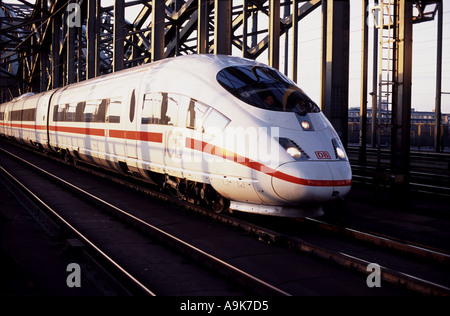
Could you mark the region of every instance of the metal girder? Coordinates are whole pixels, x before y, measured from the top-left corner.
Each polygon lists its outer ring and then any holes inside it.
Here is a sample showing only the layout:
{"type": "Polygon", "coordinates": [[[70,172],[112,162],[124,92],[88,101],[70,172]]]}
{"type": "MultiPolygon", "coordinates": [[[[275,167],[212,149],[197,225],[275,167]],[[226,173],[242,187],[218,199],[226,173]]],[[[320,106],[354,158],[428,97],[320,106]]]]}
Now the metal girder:
{"type": "MultiPolygon", "coordinates": [[[[40,70],[39,91],[43,91],[47,90],[48,86],[48,80],[50,74],[47,74],[47,69],[49,61],[48,59],[49,53],[49,47],[45,46],[41,44],[40,47],[39,57],[40,65],[40,70]]],[[[42,0],[40,3],[41,5],[41,12],[40,12],[42,20],[46,20],[48,13],[48,6],[47,1],[42,0]]],[[[45,30],[42,38],[41,36],[41,43],[45,42],[47,32],[45,30]]],[[[49,26],[48,19],[46,25],[49,26]]]]}
{"type": "Polygon", "coordinates": [[[395,8],[395,39],[396,37],[394,56],[394,75],[392,115],[391,154],[391,170],[393,179],[395,184],[402,185],[409,183],[410,155],[411,105],[412,65],[412,39],[413,9],[412,2],[407,0],[397,0],[395,8]]]}
{"type": "MultiPolygon", "coordinates": [[[[180,54],[213,52],[231,55],[231,44],[241,49],[246,57],[256,59],[269,45],[269,30],[259,29],[258,16],[264,18],[270,14],[270,2],[277,3],[277,8],[281,5],[291,5],[287,0],[245,0],[246,4],[245,9],[241,6],[232,7],[232,1],[197,0],[133,1],[115,0],[114,6],[102,7],[101,0],[55,0],[51,2],[39,0],[34,4],[21,0],[24,5],[13,5],[17,12],[8,19],[2,19],[2,47],[14,50],[14,54],[7,59],[2,59],[2,70],[8,73],[6,66],[16,69],[13,76],[22,77],[21,82],[26,85],[10,96],[29,91],[43,90],[91,78],[106,73],[155,60],[180,54]],[[77,12],[81,25],[68,26],[68,15],[74,13],[66,11],[68,4],[77,4],[81,12],[77,12]],[[144,4],[132,23],[125,21],[123,13],[127,7],[144,4]],[[258,34],[267,34],[258,44],[256,40],[258,34]],[[237,36],[244,24],[246,31],[237,36]],[[251,31],[247,32],[247,24],[251,24],[251,31]],[[20,72],[16,64],[20,62],[20,72]]],[[[296,17],[300,19],[321,4],[319,0],[305,1],[298,9],[296,17]]],[[[273,27],[280,30],[274,33],[282,35],[292,24],[292,16],[288,15],[278,19],[278,23],[272,23],[273,27]]],[[[276,52],[278,48],[278,36],[272,36],[272,52],[276,52]]],[[[279,58],[272,57],[274,64],[279,58]]]]}
{"type": "Polygon", "coordinates": [[[280,35],[280,0],[270,0],[269,17],[269,65],[274,68],[279,69],[279,57],[280,35]]]}
{"type": "Polygon", "coordinates": [[[160,60],[164,58],[165,36],[164,32],[165,30],[165,22],[164,24],[165,16],[165,3],[161,1],[152,0],[152,10],[153,8],[152,17],[151,52],[152,56],[152,61],[160,60]]]}
{"type": "Polygon", "coordinates": [[[437,40],[436,73],[436,86],[435,109],[435,127],[434,144],[434,148],[435,152],[439,152],[443,151],[443,143],[441,137],[441,126],[442,111],[441,107],[442,85],[442,55],[443,49],[442,45],[443,37],[443,5],[442,0],[438,2],[436,8],[438,13],[437,30],[437,40]]]}
{"type": "Polygon", "coordinates": [[[215,12],[214,19],[214,54],[231,54],[231,30],[232,4],[231,0],[215,0],[214,3],[215,12]]]}
{"type": "Polygon", "coordinates": [[[323,16],[322,21],[323,25],[322,72],[322,94],[321,103],[322,111],[329,120],[336,130],[346,148],[347,144],[348,126],[348,98],[349,76],[349,18],[350,8],[349,1],[324,0],[322,3],[323,16]]]}
{"type": "Polygon", "coordinates": [[[86,41],[87,45],[86,50],[86,79],[93,78],[97,76],[98,63],[98,43],[99,29],[97,21],[98,13],[98,5],[97,0],[87,0],[87,18],[86,41]]]}
{"type": "Polygon", "coordinates": [[[367,152],[366,148],[367,144],[367,92],[368,70],[368,22],[369,13],[367,9],[368,5],[368,0],[362,0],[362,35],[361,40],[362,46],[361,69],[361,81],[360,114],[360,124],[359,147],[359,155],[358,160],[360,165],[365,165],[367,161],[366,160],[367,152]]]}
{"type": "Polygon", "coordinates": [[[125,13],[124,0],[115,0],[114,5],[114,21],[113,44],[113,72],[121,70],[124,68],[124,33],[125,35],[124,29],[125,13]]]}
{"type": "Polygon", "coordinates": [[[209,7],[209,0],[198,0],[198,9],[197,22],[198,20],[197,29],[197,51],[199,54],[203,54],[207,53],[209,39],[208,41],[209,19],[209,14],[211,9],[209,7]]]}
{"type": "MultiPolygon", "coordinates": [[[[304,18],[314,10],[320,6],[322,1],[320,0],[310,0],[312,1],[307,1],[298,8],[297,13],[297,23],[304,18]]],[[[249,58],[256,59],[268,48],[269,44],[269,33],[264,38],[257,43],[253,43],[248,53],[249,58]]],[[[284,35],[285,32],[292,27],[292,14],[280,19],[280,36],[284,35]]],[[[263,1],[259,1],[259,5],[255,7],[260,9],[256,12],[260,12],[268,16],[269,12],[262,5],[263,1]]],[[[254,34],[249,34],[250,37],[254,34]]],[[[267,31],[262,31],[268,33],[268,29],[267,31]]],[[[253,3],[256,1],[252,1],[253,3]]]]}

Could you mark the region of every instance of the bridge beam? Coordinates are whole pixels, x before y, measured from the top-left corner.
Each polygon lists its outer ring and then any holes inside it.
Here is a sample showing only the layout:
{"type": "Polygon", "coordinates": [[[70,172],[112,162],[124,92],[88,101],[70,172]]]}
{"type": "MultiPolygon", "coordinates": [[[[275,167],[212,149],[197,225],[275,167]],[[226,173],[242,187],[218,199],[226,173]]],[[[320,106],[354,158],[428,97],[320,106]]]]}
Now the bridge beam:
{"type": "Polygon", "coordinates": [[[323,112],[337,131],[345,147],[347,147],[348,129],[348,100],[349,78],[349,23],[350,7],[349,0],[344,0],[340,1],[334,0],[322,0],[322,30],[323,34],[322,51],[322,66],[321,107],[323,112]]]}
{"type": "Polygon", "coordinates": [[[394,183],[400,185],[409,184],[410,156],[410,141],[411,119],[411,99],[412,77],[412,38],[413,10],[412,1],[406,0],[397,0],[396,11],[395,16],[396,20],[395,37],[397,39],[394,54],[394,82],[392,103],[392,122],[391,145],[391,170],[394,183]]]}

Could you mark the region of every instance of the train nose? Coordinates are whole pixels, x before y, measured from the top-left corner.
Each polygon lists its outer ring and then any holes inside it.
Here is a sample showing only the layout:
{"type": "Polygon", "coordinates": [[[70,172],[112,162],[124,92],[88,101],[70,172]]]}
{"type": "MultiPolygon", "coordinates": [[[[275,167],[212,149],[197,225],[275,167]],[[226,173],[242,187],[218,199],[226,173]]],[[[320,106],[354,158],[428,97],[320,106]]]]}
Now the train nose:
{"type": "Polygon", "coordinates": [[[291,203],[306,202],[325,202],[339,196],[345,196],[350,189],[351,183],[351,169],[347,161],[319,162],[314,162],[291,162],[280,165],[273,174],[272,179],[272,185],[275,192],[283,199],[291,203]]]}

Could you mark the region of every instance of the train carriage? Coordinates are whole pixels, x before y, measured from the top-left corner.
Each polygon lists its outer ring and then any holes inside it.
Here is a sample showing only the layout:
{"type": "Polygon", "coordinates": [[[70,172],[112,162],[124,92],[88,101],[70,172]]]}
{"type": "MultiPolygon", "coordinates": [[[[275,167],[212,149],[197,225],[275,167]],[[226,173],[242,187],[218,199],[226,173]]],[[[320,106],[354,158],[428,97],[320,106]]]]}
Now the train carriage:
{"type": "Polygon", "coordinates": [[[77,159],[85,160],[101,166],[137,176],[157,183],[177,197],[208,202],[216,212],[228,208],[235,210],[281,216],[312,216],[322,214],[321,205],[327,201],[345,196],[351,187],[351,171],[346,154],[338,136],[317,105],[294,83],[277,71],[261,63],[236,57],[211,55],[192,55],[172,58],[122,71],[32,96],[23,97],[0,106],[0,122],[3,133],[19,140],[77,159]]]}

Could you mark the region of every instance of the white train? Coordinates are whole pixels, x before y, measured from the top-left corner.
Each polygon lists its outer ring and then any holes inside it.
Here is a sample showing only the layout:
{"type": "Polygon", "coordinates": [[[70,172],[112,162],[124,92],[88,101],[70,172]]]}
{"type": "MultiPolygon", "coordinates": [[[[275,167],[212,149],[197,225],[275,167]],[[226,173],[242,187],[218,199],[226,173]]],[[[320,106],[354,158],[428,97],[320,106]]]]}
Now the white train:
{"type": "Polygon", "coordinates": [[[340,139],[331,125],[314,102],[290,80],[276,70],[258,62],[237,57],[214,55],[190,55],[172,58],[106,75],[39,94],[26,94],[0,106],[0,134],[10,137],[20,142],[118,171],[135,175],[158,184],[180,198],[206,202],[217,212],[227,209],[271,215],[300,217],[321,215],[323,202],[345,196],[350,189],[352,176],[350,166],[340,139]]]}

